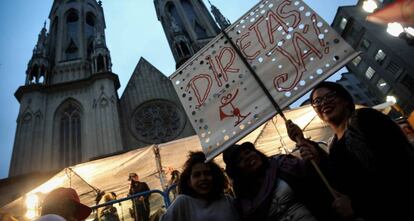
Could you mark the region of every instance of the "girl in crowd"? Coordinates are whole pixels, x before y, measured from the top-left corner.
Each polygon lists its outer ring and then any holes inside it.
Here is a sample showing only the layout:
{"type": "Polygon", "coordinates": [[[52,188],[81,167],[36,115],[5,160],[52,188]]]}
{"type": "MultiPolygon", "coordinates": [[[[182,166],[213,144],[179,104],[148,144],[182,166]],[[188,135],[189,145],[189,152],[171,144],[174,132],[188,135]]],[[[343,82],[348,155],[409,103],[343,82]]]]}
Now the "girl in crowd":
{"type": "Polygon", "coordinates": [[[251,221],[275,221],[284,220],[297,221],[334,220],[329,206],[331,200],[328,192],[324,187],[321,180],[316,176],[316,172],[304,161],[291,155],[277,155],[272,157],[268,157],[256,149],[254,145],[248,141],[240,145],[235,144],[224,151],[223,158],[226,165],[226,172],[233,181],[233,187],[236,197],[236,205],[241,215],[242,220],[251,221]]]}
{"type": "Polygon", "coordinates": [[[211,220],[220,221],[235,221],[239,220],[237,212],[233,206],[232,198],[224,194],[224,177],[223,173],[218,165],[212,161],[205,163],[206,159],[204,153],[200,152],[190,152],[188,160],[185,162],[184,169],[180,177],[178,185],[179,194],[161,219],[161,221],[207,221],[211,220]]]}
{"type": "MultiPolygon", "coordinates": [[[[409,176],[413,173],[414,165],[414,152],[411,145],[398,126],[387,116],[373,109],[363,108],[356,110],[352,97],[341,85],[331,82],[322,82],[314,88],[310,95],[311,103],[319,118],[328,124],[335,134],[329,146],[329,154],[324,151],[314,142],[304,139],[296,144],[301,147],[301,155],[306,160],[312,159],[320,165],[322,171],[326,174],[334,189],[339,192],[331,205],[344,220],[354,220],[358,218],[365,220],[408,220],[413,219],[412,212],[414,208],[412,201],[414,197],[414,184],[409,176]]],[[[295,139],[301,132],[299,127],[288,121],[287,126],[290,139],[295,139]]]]}

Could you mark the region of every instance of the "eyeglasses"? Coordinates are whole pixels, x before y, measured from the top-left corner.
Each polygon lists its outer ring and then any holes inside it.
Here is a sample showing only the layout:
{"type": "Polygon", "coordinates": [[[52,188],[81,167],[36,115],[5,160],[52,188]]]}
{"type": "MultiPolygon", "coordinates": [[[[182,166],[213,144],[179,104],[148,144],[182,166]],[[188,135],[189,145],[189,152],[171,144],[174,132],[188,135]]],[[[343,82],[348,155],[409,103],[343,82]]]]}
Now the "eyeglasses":
{"type": "Polygon", "coordinates": [[[326,95],[313,99],[311,105],[316,108],[317,108],[321,107],[323,103],[331,103],[336,97],[337,93],[334,91],[331,92],[326,94],[326,95]]]}

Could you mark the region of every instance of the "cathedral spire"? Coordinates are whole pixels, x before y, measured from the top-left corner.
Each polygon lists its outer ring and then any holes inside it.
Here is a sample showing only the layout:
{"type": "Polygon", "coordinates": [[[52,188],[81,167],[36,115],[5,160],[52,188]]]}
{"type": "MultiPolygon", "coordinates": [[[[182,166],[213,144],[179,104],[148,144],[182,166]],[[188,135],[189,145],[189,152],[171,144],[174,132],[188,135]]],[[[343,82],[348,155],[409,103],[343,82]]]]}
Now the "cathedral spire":
{"type": "Polygon", "coordinates": [[[99,31],[97,31],[95,35],[95,37],[93,41],[93,51],[91,56],[92,60],[92,64],[91,65],[92,69],[92,73],[104,72],[111,71],[111,67],[112,65],[109,51],[106,45],[105,38],[103,33],[99,31]]]}
{"type": "Polygon", "coordinates": [[[154,0],[154,3],[158,19],[162,25],[176,63],[176,69],[180,66],[218,34],[220,30],[208,10],[208,9],[202,1],[186,0],[173,1],[169,0],[154,0]]]}
{"type": "Polygon", "coordinates": [[[46,56],[46,47],[47,35],[46,22],[45,20],[44,25],[40,32],[38,36],[38,40],[33,52],[34,55],[39,55],[46,56]]]}
{"type": "Polygon", "coordinates": [[[210,0],[208,0],[208,1],[210,5],[211,11],[216,21],[222,30],[223,30],[229,26],[230,26],[231,23],[230,22],[220,11],[220,10],[211,3],[210,0]]]}
{"type": "Polygon", "coordinates": [[[46,21],[43,27],[40,32],[38,36],[38,40],[34,49],[33,50],[33,54],[28,64],[28,67],[26,71],[26,85],[31,84],[42,84],[46,83],[47,72],[49,67],[49,63],[47,55],[47,46],[48,36],[46,26],[46,21]]]}

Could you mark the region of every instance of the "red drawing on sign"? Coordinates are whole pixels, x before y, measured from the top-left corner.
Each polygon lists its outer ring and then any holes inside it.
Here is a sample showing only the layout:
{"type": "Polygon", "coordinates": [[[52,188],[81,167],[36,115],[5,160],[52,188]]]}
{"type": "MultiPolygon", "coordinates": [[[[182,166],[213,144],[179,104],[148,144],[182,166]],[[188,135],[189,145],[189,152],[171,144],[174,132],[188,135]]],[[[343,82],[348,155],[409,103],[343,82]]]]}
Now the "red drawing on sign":
{"type": "Polygon", "coordinates": [[[220,118],[220,120],[222,120],[229,117],[236,117],[237,119],[234,125],[235,126],[236,126],[240,123],[248,116],[252,113],[250,111],[247,115],[242,115],[239,108],[235,107],[233,103],[234,100],[238,94],[238,88],[233,96],[231,93],[230,93],[225,96],[221,98],[221,104],[219,108],[220,118]]]}

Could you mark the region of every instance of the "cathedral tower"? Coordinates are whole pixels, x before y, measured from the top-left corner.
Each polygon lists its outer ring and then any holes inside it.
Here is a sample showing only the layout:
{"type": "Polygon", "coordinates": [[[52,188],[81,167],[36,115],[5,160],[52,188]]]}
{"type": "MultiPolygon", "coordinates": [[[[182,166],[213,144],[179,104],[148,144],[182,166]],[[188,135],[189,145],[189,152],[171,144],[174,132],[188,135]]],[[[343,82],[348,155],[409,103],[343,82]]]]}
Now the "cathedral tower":
{"type": "Polygon", "coordinates": [[[161,23],[165,33],[176,63],[176,69],[193,55],[219,33],[220,31],[205,5],[201,0],[154,0],[154,2],[158,18],[161,23]]]}
{"type": "Polygon", "coordinates": [[[89,159],[123,150],[118,109],[118,95],[119,81],[117,75],[111,72],[111,61],[110,54],[105,41],[105,23],[102,5],[100,1],[92,0],[55,0],[49,15],[50,24],[48,33],[45,25],[42,29],[27,68],[25,85],[18,88],[15,95],[20,104],[13,152],[9,175],[12,176],[30,172],[55,170],[78,163],[88,161],[89,159]]]}

